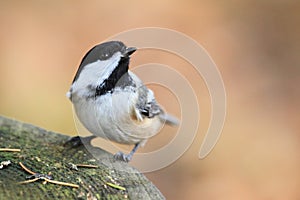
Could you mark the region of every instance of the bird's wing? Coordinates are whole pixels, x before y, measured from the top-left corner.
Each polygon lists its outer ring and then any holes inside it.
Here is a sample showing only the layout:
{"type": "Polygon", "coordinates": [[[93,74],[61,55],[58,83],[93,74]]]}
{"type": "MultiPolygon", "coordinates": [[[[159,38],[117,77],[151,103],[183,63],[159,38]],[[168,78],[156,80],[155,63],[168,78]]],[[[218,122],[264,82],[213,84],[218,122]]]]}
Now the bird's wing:
{"type": "Polygon", "coordinates": [[[131,77],[137,84],[136,86],[138,95],[138,100],[135,106],[135,116],[139,121],[143,121],[144,118],[152,118],[158,115],[160,119],[170,125],[177,125],[179,124],[179,120],[177,118],[166,113],[164,111],[156,101],[155,98],[153,91],[147,88],[137,76],[130,71],[129,70],[129,74],[131,77]]]}
{"type": "Polygon", "coordinates": [[[142,86],[138,89],[139,97],[138,101],[136,105],[136,106],[140,113],[142,115],[145,117],[151,118],[162,113],[162,110],[156,101],[153,93],[152,90],[148,89],[146,86],[142,86]]]}
{"type": "Polygon", "coordinates": [[[152,90],[148,89],[146,86],[142,86],[140,87],[139,87],[137,92],[139,97],[137,102],[136,107],[140,114],[144,117],[151,118],[162,113],[162,110],[156,101],[152,90]]]}
{"type": "Polygon", "coordinates": [[[139,100],[136,106],[137,110],[138,110],[136,114],[137,118],[141,121],[142,121],[144,117],[151,118],[152,118],[158,115],[160,119],[170,125],[177,125],[179,124],[179,120],[175,117],[164,112],[163,110],[156,101],[152,90],[151,90],[145,87],[147,86],[143,86],[138,89],[139,94],[139,100]]]}

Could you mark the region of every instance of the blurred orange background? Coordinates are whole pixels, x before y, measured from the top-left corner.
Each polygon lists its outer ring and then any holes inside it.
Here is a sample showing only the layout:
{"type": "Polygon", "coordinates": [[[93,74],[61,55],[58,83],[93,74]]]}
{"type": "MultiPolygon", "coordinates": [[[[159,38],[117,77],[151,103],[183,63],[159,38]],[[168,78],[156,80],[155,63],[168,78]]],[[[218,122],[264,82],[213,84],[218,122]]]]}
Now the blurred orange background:
{"type": "MultiPolygon", "coordinates": [[[[201,119],[197,137],[186,153],[175,163],[161,170],[146,174],[168,199],[300,199],[300,142],[299,107],[300,61],[299,57],[300,47],[300,2],[292,0],[258,1],[243,0],[239,1],[211,1],[207,2],[195,1],[115,1],[17,1],[0,1],[0,84],[0,114],[37,125],[55,131],[70,135],[76,135],[71,104],[65,96],[82,57],[93,46],[120,32],[134,28],[151,26],[169,28],[186,34],[194,39],[206,49],[218,66],[223,78],[227,95],[227,116],[222,135],[213,151],[203,160],[198,159],[199,148],[208,127],[210,112],[209,96],[204,83],[198,81],[198,77],[184,67],[185,63],[167,55],[148,54],[147,61],[158,62],[163,61],[180,70],[190,81],[194,82],[201,112],[201,119]]],[[[153,87],[159,101],[166,108],[178,116],[177,104],[168,105],[168,100],[164,92],[160,92],[159,88],[153,87]]],[[[143,52],[138,52],[132,58],[132,66],[143,63],[143,52]]],[[[162,144],[155,138],[146,145],[146,150],[162,144]]],[[[166,137],[172,138],[172,129],[166,131],[166,137]]]]}

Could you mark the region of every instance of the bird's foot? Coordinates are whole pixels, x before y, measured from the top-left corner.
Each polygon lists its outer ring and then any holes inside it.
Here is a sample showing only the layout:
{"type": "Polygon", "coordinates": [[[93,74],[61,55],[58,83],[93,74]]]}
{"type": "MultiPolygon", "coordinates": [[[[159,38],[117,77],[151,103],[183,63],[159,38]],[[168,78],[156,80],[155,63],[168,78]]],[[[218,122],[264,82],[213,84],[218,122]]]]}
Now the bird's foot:
{"type": "Polygon", "coordinates": [[[125,162],[129,162],[132,158],[132,154],[124,154],[123,152],[119,152],[114,155],[114,159],[117,160],[125,162]]]}
{"type": "Polygon", "coordinates": [[[82,137],[78,136],[72,137],[65,142],[64,145],[64,146],[68,146],[77,147],[81,146],[85,144],[89,144],[89,145],[91,144],[91,140],[97,137],[93,135],[92,136],[82,137]]]}
{"type": "Polygon", "coordinates": [[[121,161],[127,162],[131,161],[131,160],[133,156],[133,155],[139,147],[140,145],[140,143],[137,143],[129,154],[124,154],[123,152],[119,152],[114,155],[114,159],[121,161]]]}

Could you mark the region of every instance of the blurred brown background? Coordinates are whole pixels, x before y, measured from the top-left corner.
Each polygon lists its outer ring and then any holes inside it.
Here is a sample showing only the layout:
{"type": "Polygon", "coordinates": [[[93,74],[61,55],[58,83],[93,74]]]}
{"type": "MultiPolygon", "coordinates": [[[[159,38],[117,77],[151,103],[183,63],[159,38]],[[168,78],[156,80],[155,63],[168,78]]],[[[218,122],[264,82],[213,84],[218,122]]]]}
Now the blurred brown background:
{"type": "MultiPolygon", "coordinates": [[[[0,95],[1,99],[0,114],[38,125],[47,129],[71,135],[76,135],[71,104],[65,96],[81,59],[89,48],[115,34],[132,28],[154,26],[169,28],[182,32],[193,38],[207,50],[218,66],[224,80],[228,101],[226,123],[221,137],[216,147],[206,159],[198,160],[198,151],[208,126],[210,114],[209,98],[204,84],[200,82],[196,88],[197,95],[200,99],[201,119],[198,136],[189,150],[175,164],[156,172],[146,174],[159,188],[168,199],[300,199],[300,131],[299,119],[300,49],[300,2],[295,0],[255,1],[246,0],[238,1],[212,1],[208,2],[194,1],[117,1],[113,2],[107,1],[2,1],[0,3],[0,95]]],[[[176,67],[180,62],[168,61],[169,57],[160,55],[147,60],[158,62],[162,60],[176,67]]],[[[167,101],[163,93],[157,92],[158,99],[166,107],[167,101]]],[[[137,51],[136,59],[132,59],[134,65],[140,62],[143,55],[137,51]]],[[[196,78],[182,67],[182,72],[191,81],[196,78]]],[[[155,139],[145,147],[151,149],[155,139]]]]}

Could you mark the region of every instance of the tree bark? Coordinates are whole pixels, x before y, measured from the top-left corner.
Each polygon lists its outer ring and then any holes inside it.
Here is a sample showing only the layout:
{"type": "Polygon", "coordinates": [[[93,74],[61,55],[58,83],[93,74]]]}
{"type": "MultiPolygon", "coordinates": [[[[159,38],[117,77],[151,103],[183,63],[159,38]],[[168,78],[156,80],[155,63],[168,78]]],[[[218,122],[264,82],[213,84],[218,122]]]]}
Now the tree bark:
{"type": "MultiPolygon", "coordinates": [[[[34,126],[0,116],[0,163],[4,161],[11,161],[9,165],[2,165],[2,169],[0,169],[0,199],[94,199],[164,199],[163,195],[159,191],[146,177],[135,169],[124,162],[115,161],[111,154],[99,148],[95,147],[86,148],[82,145],[77,147],[65,146],[65,142],[71,138],[65,135],[59,134],[34,126]],[[19,184],[18,183],[34,179],[33,177],[21,167],[20,162],[34,173],[38,173],[43,177],[47,174],[46,178],[50,176],[56,181],[78,185],[78,188],[70,186],[60,185],[39,179],[34,182],[19,184]],[[16,149],[20,149],[20,152],[12,152],[4,148],[16,149]],[[94,164],[98,168],[89,168],[94,164]],[[81,163],[89,166],[80,167],[81,163]],[[97,159],[93,156],[97,154],[97,159]],[[78,165],[76,170],[74,165],[78,165]]],[[[34,174],[37,179],[38,174],[34,174]]]]}

